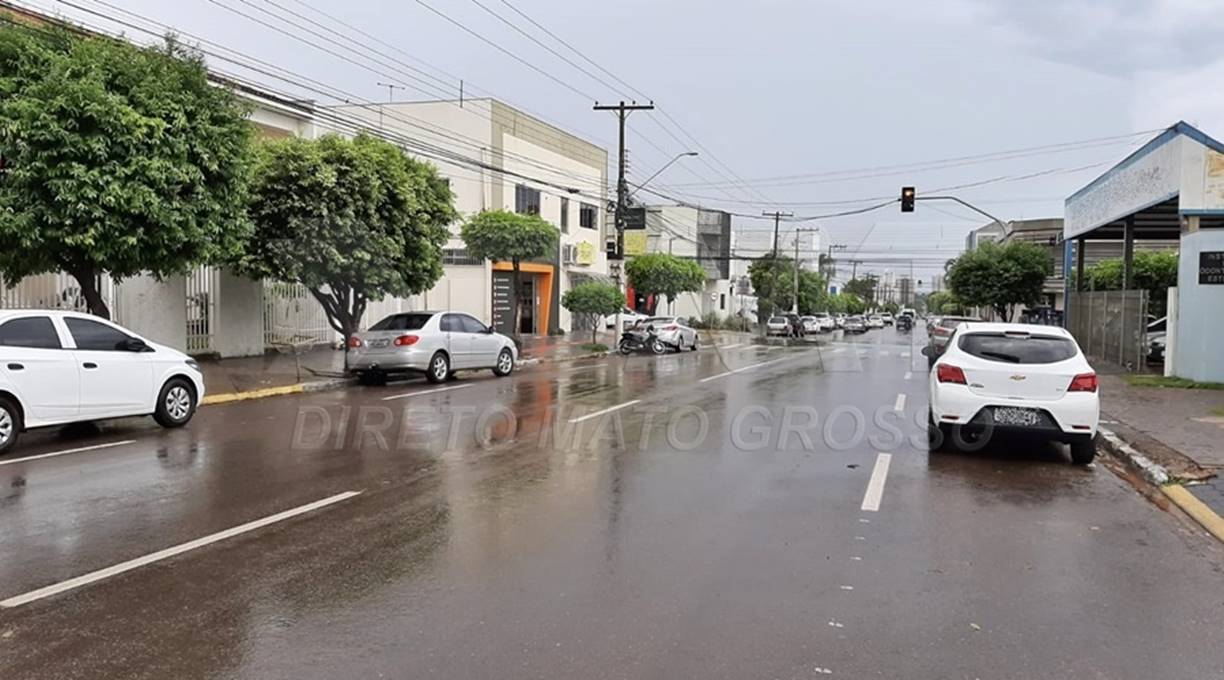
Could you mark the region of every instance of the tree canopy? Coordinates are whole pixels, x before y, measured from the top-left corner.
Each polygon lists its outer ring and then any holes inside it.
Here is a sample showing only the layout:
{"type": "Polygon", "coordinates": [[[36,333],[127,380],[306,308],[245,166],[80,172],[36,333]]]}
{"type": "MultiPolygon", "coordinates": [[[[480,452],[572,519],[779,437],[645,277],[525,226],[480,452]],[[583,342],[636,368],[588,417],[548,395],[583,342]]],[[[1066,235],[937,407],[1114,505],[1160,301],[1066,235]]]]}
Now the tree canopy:
{"type": "Polygon", "coordinates": [[[1002,245],[990,242],[983,243],[975,249],[964,253],[950,264],[946,277],[950,291],[966,306],[991,307],[1002,320],[1011,321],[1018,305],[1034,306],[1040,303],[1045,280],[1051,271],[1051,262],[1047,249],[1035,244],[1016,240],[1002,245]]]}
{"type": "Polygon", "coordinates": [[[515,292],[514,319],[512,334],[517,342],[520,330],[523,305],[528,304],[522,279],[521,262],[550,257],[556,254],[559,235],[557,228],[535,214],[523,214],[502,210],[487,210],[478,214],[464,224],[461,230],[461,236],[471,256],[492,261],[510,262],[512,266],[513,287],[515,292]]]}
{"type": "Polygon", "coordinates": [[[246,214],[247,187],[252,160],[247,106],[232,93],[209,82],[201,56],[170,39],[161,47],[141,47],[104,37],[89,37],[45,27],[34,28],[0,23],[0,147],[8,165],[0,187],[0,274],[10,285],[25,276],[64,270],[75,277],[92,313],[109,318],[109,311],[96,286],[99,274],[109,274],[118,279],[146,272],[158,277],[184,272],[197,263],[220,261],[236,254],[250,229],[246,214]]]}
{"type": "Polygon", "coordinates": [[[581,317],[583,322],[592,327],[592,343],[596,342],[596,333],[604,317],[614,314],[625,304],[625,297],[615,285],[590,281],[576,285],[564,294],[561,301],[562,306],[574,314],[581,317]]]}
{"type": "Polygon", "coordinates": [[[674,302],[682,292],[700,292],[706,283],[706,271],[694,260],[661,253],[652,253],[634,257],[626,262],[625,268],[630,284],[637,293],[656,296],[649,310],[652,315],[657,307],[658,296],[666,296],[670,302],[674,302]]]}
{"type": "Polygon", "coordinates": [[[843,288],[844,292],[854,295],[869,305],[874,302],[878,281],[878,277],[872,274],[867,274],[861,277],[852,279],[845,284],[843,288]]]}
{"type": "MultiPolygon", "coordinates": [[[[1162,314],[1167,302],[1167,288],[1177,285],[1179,257],[1177,251],[1149,251],[1141,250],[1133,253],[1132,288],[1149,291],[1149,305],[1155,314],[1162,314]]],[[[1123,285],[1123,262],[1121,258],[1115,258],[1100,261],[1085,272],[1087,287],[1093,290],[1121,290],[1123,285]]]]}
{"type": "Polygon", "coordinates": [[[250,211],[256,230],[236,264],[239,270],[252,276],[303,283],[324,308],[333,327],[347,337],[358,330],[367,302],[389,296],[409,296],[429,289],[442,275],[441,250],[449,235],[448,224],[456,218],[451,191],[432,165],[407,157],[397,146],[364,134],[352,139],[331,135],[312,140],[297,138],[264,142],[259,147],[250,211]]]}
{"type": "Polygon", "coordinates": [[[757,298],[757,306],[758,318],[762,321],[779,312],[789,311],[793,305],[794,293],[793,260],[783,257],[766,257],[753,261],[748,268],[748,273],[753,291],[757,298]]]}

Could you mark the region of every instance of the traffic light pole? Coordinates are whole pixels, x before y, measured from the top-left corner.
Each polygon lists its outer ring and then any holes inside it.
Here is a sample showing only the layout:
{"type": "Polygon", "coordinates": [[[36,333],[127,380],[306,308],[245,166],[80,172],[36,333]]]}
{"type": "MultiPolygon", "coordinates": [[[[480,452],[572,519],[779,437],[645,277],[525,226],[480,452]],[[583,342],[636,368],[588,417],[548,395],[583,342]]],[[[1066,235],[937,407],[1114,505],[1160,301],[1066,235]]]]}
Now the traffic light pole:
{"type": "MultiPolygon", "coordinates": [[[[623,100],[615,105],[606,105],[594,104],[593,111],[613,111],[617,113],[619,142],[618,149],[618,166],[617,199],[615,206],[614,217],[616,236],[615,254],[610,258],[616,262],[614,277],[618,290],[622,290],[622,264],[624,256],[624,239],[625,211],[627,207],[629,193],[626,177],[626,145],[625,140],[626,120],[631,111],[655,109],[653,104],[640,105],[635,102],[627,104],[623,100]]],[[[619,307],[615,319],[614,338],[614,348],[619,346],[621,331],[621,317],[619,307]]]]}

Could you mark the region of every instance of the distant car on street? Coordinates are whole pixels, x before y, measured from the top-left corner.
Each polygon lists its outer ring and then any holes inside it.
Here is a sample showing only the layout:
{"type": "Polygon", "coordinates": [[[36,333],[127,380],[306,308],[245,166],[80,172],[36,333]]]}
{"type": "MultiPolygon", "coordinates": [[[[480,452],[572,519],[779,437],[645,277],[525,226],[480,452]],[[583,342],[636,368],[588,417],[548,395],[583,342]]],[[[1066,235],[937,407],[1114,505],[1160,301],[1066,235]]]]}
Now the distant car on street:
{"type": "Polygon", "coordinates": [[[1145,343],[1148,350],[1147,360],[1152,363],[1163,363],[1165,358],[1165,354],[1167,330],[1167,317],[1163,317],[1149,323],[1146,329],[1145,343]]]}
{"type": "Polygon", "coordinates": [[[873,314],[866,317],[866,326],[870,329],[882,329],[884,326],[884,321],[880,315],[873,314]]]}
{"type": "Polygon", "coordinates": [[[959,436],[961,442],[998,433],[1015,434],[1068,443],[1073,462],[1082,466],[1092,462],[1096,454],[1093,439],[1098,428],[1100,412],[1097,377],[1072,336],[1063,328],[1017,324],[966,322],[953,328],[946,350],[935,363],[929,377],[929,403],[928,426],[933,448],[959,436]]]}
{"type": "Polygon", "coordinates": [[[645,320],[640,325],[647,328],[653,328],[657,338],[667,347],[676,351],[687,349],[694,351],[698,350],[699,341],[697,331],[692,328],[680,317],[666,316],[662,317],[652,317],[645,320]]]}
{"type": "Polygon", "coordinates": [[[191,420],[205,392],[204,378],[196,361],[182,352],[151,342],[116,324],[88,314],[55,310],[4,310],[0,312],[0,455],[12,450],[24,430],[77,422],[150,415],[163,427],[181,427],[191,420]]]}
{"type": "Polygon", "coordinates": [[[839,329],[843,328],[848,315],[844,313],[838,313],[834,315],[834,320],[835,328],[839,329]]]}
{"type": "Polygon", "coordinates": [[[847,333],[861,334],[866,332],[868,328],[865,319],[859,315],[854,315],[846,318],[843,324],[843,330],[847,333]]]}
{"type": "Polygon", "coordinates": [[[816,317],[811,315],[806,315],[801,317],[804,333],[812,333],[814,334],[822,331],[820,323],[816,317]]]}
{"type": "Polygon", "coordinates": [[[887,312],[881,314],[880,317],[885,326],[892,326],[894,323],[894,318],[892,314],[887,312]]]}
{"type": "Polygon", "coordinates": [[[944,351],[950,338],[957,327],[963,323],[970,322],[981,322],[981,319],[974,317],[952,316],[939,317],[938,322],[929,329],[928,360],[929,365],[933,365],[935,361],[944,351]]]}
{"type": "Polygon", "coordinates": [[[830,332],[836,329],[836,323],[833,317],[828,312],[817,312],[814,316],[818,323],[818,330],[821,332],[830,332]]]}
{"type": "Polygon", "coordinates": [[[509,376],[514,370],[518,357],[517,347],[511,338],[496,332],[484,323],[465,313],[449,311],[422,311],[393,314],[381,320],[363,332],[356,333],[349,339],[345,355],[346,372],[359,378],[365,384],[381,384],[390,375],[423,374],[430,383],[442,383],[459,370],[491,369],[496,376],[509,376]]]}
{"type": "Polygon", "coordinates": [[[787,336],[791,335],[790,322],[785,316],[771,316],[766,323],[766,331],[768,336],[787,336]]]}
{"type": "MultiPolygon", "coordinates": [[[[622,330],[630,328],[637,322],[650,318],[649,315],[638,312],[626,307],[621,310],[621,317],[622,330]]],[[[615,329],[616,314],[612,314],[605,318],[605,327],[608,329],[615,329]]]]}

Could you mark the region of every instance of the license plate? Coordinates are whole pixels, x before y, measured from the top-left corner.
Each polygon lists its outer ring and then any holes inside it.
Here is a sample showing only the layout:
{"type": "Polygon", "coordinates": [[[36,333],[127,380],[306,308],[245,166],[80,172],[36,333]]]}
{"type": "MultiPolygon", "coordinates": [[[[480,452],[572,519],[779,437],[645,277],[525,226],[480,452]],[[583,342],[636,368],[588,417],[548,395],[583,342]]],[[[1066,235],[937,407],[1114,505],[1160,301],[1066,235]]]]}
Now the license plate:
{"type": "Polygon", "coordinates": [[[375,340],[371,340],[368,345],[372,348],[384,348],[388,346],[390,341],[386,339],[379,339],[375,340]]]}
{"type": "Polygon", "coordinates": [[[993,412],[994,421],[998,424],[1002,425],[1013,426],[1034,427],[1039,425],[1042,421],[1041,413],[1034,409],[1011,407],[996,407],[993,412]]]}

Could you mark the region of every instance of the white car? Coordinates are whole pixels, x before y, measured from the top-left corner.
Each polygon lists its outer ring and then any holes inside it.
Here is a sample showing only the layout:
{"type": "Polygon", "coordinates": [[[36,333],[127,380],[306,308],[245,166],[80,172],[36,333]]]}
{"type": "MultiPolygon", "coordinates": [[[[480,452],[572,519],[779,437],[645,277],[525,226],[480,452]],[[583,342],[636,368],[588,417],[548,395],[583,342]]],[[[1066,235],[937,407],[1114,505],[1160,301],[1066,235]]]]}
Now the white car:
{"type": "Polygon", "coordinates": [[[346,372],[369,384],[382,384],[388,375],[422,373],[430,383],[442,383],[459,370],[491,369],[496,376],[510,376],[518,359],[517,347],[511,338],[494,331],[488,326],[466,313],[422,311],[393,314],[381,320],[366,331],[354,334],[349,340],[345,356],[346,372]]]}
{"type": "Polygon", "coordinates": [[[697,351],[699,347],[698,333],[679,317],[652,317],[647,319],[640,324],[641,328],[653,328],[658,340],[668,347],[676,351],[687,349],[697,351]]]}
{"type": "Polygon", "coordinates": [[[805,315],[800,318],[803,325],[803,329],[805,333],[818,333],[823,330],[821,325],[816,316],[810,315],[805,315]]]}
{"type": "MultiPolygon", "coordinates": [[[[643,321],[650,318],[649,315],[640,313],[626,307],[621,310],[620,318],[622,330],[628,329],[639,321],[643,321]]],[[[605,318],[605,327],[608,329],[615,329],[616,315],[614,314],[605,318]]]]}
{"type": "Polygon", "coordinates": [[[771,316],[766,323],[766,329],[767,335],[789,336],[791,333],[790,321],[784,316],[771,316]]]}
{"type": "Polygon", "coordinates": [[[884,322],[881,316],[874,314],[866,317],[866,327],[869,329],[880,329],[884,327],[884,322]]]}
{"type": "Polygon", "coordinates": [[[884,313],[880,315],[881,321],[886,325],[891,327],[894,323],[894,319],[891,313],[884,313]]]}
{"type": "Polygon", "coordinates": [[[88,314],[57,310],[4,310],[0,312],[0,455],[11,450],[24,430],[84,421],[151,415],[164,427],[181,427],[191,419],[205,393],[203,375],[196,361],[179,351],[153,343],[109,321],[88,314]]]}
{"type": "Polygon", "coordinates": [[[1026,435],[1069,444],[1073,462],[1084,466],[1095,458],[1094,437],[1098,429],[1100,411],[1097,376],[1070,333],[1059,327],[1014,324],[969,322],[956,327],[941,357],[935,362],[929,377],[929,427],[933,450],[953,437],[989,436],[995,432],[1026,435]]]}
{"type": "Polygon", "coordinates": [[[814,316],[818,323],[818,331],[823,332],[832,332],[837,326],[835,320],[831,315],[826,312],[818,312],[814,316]]]}

